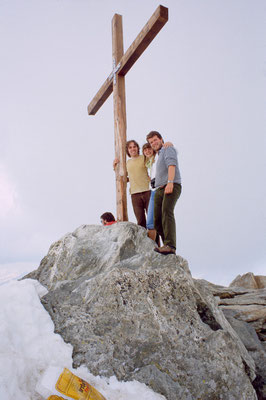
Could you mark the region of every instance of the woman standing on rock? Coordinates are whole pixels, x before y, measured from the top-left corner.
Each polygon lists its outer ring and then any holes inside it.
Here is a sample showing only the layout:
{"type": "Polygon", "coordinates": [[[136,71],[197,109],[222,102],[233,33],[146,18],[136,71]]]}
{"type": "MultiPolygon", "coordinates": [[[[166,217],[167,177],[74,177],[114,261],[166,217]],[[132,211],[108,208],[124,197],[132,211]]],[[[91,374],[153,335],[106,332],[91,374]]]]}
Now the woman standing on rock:
{"type": "MultiPolygon", "coordinates": [[[[126,166],[128,178],[130,185],[130,191],[133,209],[135,215],[137,220],[137,224],[146,228],[146,215],[148,208],[150,197],[149,178],[146,167],[144,161],[144,156],[139,154],[140,152],[140,148],[138,144],[135,140],[129,140],[126,144],[126,152],[129,158],[127,161],[126,166]]],[[[119,162],[119,159],[115,159],[113,163],[114,169],[119,162]]]]}
{"type": "Polygon", "coordinates": [[[156,165],[155,161],[156,153],[151,147],[149,143],[145,143],[142,148],[142,152],[144,156],[144,162],[146,169],[147,167],[148,174],[150,178],[150,187],[151,193],[150,198],[147,215],[147,223],[148,235],[151,239],[155,241],[156,239],[156,231],[154,228],[153,218],[154,214],[154,200],[155,190],[154,186],[155,180],[155,173],[156,165]]]}
{"type": "MultiPolygon", "coordinates": [[[[142,149],[143,155],[140,155],[140,148],[138,144],[135,140],[130,140],[126,142],[126,152],[129,158],[126,164],[128,179],[130,186],[130,191],[133,209],[135,215],[137,220],[137,224],[148,229],[148,235],[152,240],[156,240],[156,232],[153,225],[153,218],[154,200],[150,201],[151,193],[153,200],[155,192],[151,191],[150,182],[155,181],[155,153],[151,148],[150,143],[145,143],[142,149]],[[147,215],[148,223],[146,223],[146,213],[147,215]]],[[[173,146],[172,142],[166,142],[163,147],[168,147],[173,146]]],[[[119,161],[116,158],[113,163],[114,170],[119,161]]]]}

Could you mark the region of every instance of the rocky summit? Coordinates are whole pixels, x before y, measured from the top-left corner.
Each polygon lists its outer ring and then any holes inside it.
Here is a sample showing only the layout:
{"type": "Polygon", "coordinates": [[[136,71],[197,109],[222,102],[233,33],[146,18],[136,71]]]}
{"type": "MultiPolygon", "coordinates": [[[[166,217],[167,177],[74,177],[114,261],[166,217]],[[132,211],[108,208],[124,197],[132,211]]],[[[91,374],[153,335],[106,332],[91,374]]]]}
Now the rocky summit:
{"type": "Polygon", "coordinates": [[[162,394],[169,400],[251,400],[259,398],[254,388],[256,377],[256,368],[254,360],[234,329],[228,321],[218,303],[217,298],[206,284],[192,279],[186,260],[179,256],[173,255],[164,256],[154,252],[155,243],[147,237],[145,229],[129,222],[122,222],[109,226],[83,225],[73,232],[66,235],[51,246],[47,255],[42,261],[38,269],[25,277],[36,279],[48,289],[48,293],[42,298],[43,304],[53,319],[56,331],[73,347],[74,366],[85,364],[91,372],[97,375],[110,376],[115,375],[120,380],[126,381],[135,379],[148,385],[155,391],[162,394]]]}

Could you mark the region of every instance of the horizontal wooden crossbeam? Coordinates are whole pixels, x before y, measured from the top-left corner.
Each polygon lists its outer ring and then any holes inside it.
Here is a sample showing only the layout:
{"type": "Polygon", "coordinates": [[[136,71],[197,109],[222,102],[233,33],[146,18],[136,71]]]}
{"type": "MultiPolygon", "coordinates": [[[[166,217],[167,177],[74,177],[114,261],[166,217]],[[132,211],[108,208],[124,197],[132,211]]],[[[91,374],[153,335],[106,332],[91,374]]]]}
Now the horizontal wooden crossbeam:
{"type": "MultiPolygon", "coordinates": [[[[152,41],[162,28],[168,20],[168,9],[160,4],[156,10],[134,41],[123,56],[120,61],[120,67],[117,71],[118,74],[124,76],[131,68],[152,41]]],[[[102,86],[88,106],[88,115],[95,115],[98,110],[111,94],[113,90],[113,75],[111,74],[106,80],[102,86]]]]}

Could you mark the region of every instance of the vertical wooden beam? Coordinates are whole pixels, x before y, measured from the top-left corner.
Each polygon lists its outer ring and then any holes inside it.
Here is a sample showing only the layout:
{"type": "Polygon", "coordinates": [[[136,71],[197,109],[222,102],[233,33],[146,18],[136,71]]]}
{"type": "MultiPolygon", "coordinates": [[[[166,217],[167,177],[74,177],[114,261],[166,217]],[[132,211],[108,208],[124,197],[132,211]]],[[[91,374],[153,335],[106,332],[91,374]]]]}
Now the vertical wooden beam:
{"type": "MultiPolygon", "coordinates": [[[[125,88],[125,77],[115,73],[113,80],[113,93],[114,115],[115,148],[115,157],[121,160],[116,168],[116,194],[117,216],[117,221],[128,221],[127,206],[127,196],[126,192],[127,184],[126,159],[125,144],[126,146],[126,111],[125,88]]],[[[112,45],[113,67],[115,68],[124,54],[123,41],[122,15],[115,14],[112,20],[112,45]]]]}

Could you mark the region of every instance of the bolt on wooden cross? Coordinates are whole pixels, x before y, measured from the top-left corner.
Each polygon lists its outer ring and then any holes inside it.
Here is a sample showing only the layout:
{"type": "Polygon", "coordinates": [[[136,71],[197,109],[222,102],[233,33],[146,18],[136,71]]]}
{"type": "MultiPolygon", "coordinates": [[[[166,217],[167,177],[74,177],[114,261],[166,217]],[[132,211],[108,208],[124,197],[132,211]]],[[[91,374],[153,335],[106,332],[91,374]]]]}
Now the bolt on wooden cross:
{"type": "Polygon", "coordinates": [[[112,46],[113,70],[93,99],[88,106],[88,115],[95,115],[96,113],[113,91],[114,117],[115,145],[115,155],[120,161],[115,169],[116,175],[116,194],[117,216],[118,221],[128,221],[127,208],[127,202],[126,189],[127,183],[126,160],[126,112],[125,89],[125,76],[126,74],[152,41],[168,20],[168,8],[159,5],[149,20],[124,55],[123,40],[122,15],[115,14],[112,20],[112,46]]]}

